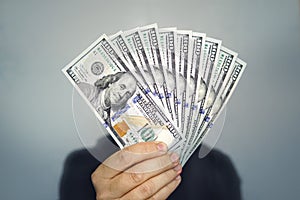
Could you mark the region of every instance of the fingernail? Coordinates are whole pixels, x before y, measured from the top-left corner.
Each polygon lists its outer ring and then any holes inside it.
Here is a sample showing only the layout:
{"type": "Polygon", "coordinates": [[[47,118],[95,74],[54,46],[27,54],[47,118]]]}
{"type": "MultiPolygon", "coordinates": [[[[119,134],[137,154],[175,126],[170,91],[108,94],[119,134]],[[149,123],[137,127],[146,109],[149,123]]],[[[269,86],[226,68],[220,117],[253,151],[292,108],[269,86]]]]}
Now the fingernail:
{"type": "Polygon", "coordinates": [[[180,171],[181,169],[181,165],[179,164],[175,167],[174,168],[175,171],[180,171]]]}
{"type": "Polygon", "coordinates": [[[179,156],[175,153],[172,153],[170,156],[171,161],[173,162],[177,162],[179,160],[179,156]]]}
{"type": "Polygon", "coordinates": [[[181,176],[179,175],[175,178],[177,181],[181,180],[181,176]]]}
{"type": "Polygon", "coordinates": [[[158,143],[157,146],[158,150],[164,152],[168,151],[167,150],[167,148],[166,144],[165,144],[161,142],[162,143],[158,143]]]}

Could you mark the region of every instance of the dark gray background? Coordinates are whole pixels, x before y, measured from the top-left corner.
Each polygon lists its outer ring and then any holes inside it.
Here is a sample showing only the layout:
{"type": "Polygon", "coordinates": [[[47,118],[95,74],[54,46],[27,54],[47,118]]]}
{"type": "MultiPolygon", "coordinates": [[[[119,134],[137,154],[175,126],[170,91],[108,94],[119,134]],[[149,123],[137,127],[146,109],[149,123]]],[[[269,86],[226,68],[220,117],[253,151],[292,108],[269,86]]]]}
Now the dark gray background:
{"type": "Polygon", "coordinates": [[[71,103],[72,87],[60,70],[103,33],[111,34],[116,32],[155,22],[161,27],[174,26],[183,29],[191,29],[201,32],[206,32],[209,36],[222,39],[224,45],[239,52],[241,57],[248,63],[248,68],[228,106],[225,126],[217,147],[231,156],[242,179],[242,187],[244,199],[296,199],[300,197],[299,125],[300,110],[299,79],[300,33],[299,0],[271,0],[267,1],[257,0],[223,0],[191,1],[157,0],[63,1],[28,1],[0,0],[0,104],[1,108],[0,123],[0,199],[57,199],[58,185],[64,159],[69,152],[83,146],[76,132],[72,115],[71,103]]]}

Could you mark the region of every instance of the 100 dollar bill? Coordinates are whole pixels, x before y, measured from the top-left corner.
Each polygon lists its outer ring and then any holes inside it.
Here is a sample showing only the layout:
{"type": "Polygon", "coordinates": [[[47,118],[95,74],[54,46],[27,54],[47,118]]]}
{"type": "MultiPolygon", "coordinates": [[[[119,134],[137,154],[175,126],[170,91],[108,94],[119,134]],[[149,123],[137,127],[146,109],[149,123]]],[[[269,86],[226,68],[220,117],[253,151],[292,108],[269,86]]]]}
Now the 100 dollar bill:
{"type": "Polygon", "coordinates": [[[168,88],[167,85],[167,68],[164,61],[163,56],[157,25],[158,24],[151,24],[151,25],[140,27],[140,31],[142,39],[149,62],[149,63],[154,71],[154,75],[156,78],[157,83],[156,83],[160,92],[159,98],[163,100],[164,102],[164,108],[163,108],[169,115],[173,120],[173,114],[170,101],[168,88]]]}
{"type": "Polygon", "coordinates": [[[155,71],[152,64],[151,64],[144,45],[145,45],[142,39],[139,28],[134,28],[136,29],[129,30],[122,33],[123,36],[127,45],[135,55],[138,59],[138,65],[141,69],[139,70],[144,71],[144,78],[149,85],[151,90],[154,95],[155,96],[159,97],[160,101],[160,105],[164,107],[164,102],[162,98],[163,94],[159,89],[158,84],[157,86],[158,80],[158,79],[155,75],[155,71]]]}
{"type": "Polygon", "coordinates": [[[238,54],[227,48],[222,46],[220,51],[220,55],[215,69],[213,69],[213,76],[209,86],[210,88],[208,96],[211,98],[212,104],[205,108],[204,109],[204,114],[201,116],[204,116],[200,122],[201,123],[198,129],[199,129],[200,133],[205,123],[209,121],[210,119],[209,115],[213,105],[214,107],[218,106],[221,106],[222,102],[222,101],[219,97],[220,92],[222,92],[222,85],[224,88],[226,82],[227,82],[230,77],[229,77],[235,66],[234,65],[237,58],[238,54]]]}
{"type": "Polygon", "coordinates": [[[192,39],[192,45],[191,68],[189,76],[190,76],[190,82],[189,93],[191,97],[190,96],[189,103],[189,109],[187,113],[186,121],[184,124],[183,133],[184,131],[183,137],[184,135],[184,141],[182,145],[182,153],[183,153],[187,142],[190,137],[191,131],[190,127],[197,107],[198,98],[201,88],[200,79],[201,79],[203,60],[204,43],[206,35],[207,34],[193,32],[192,39]]]}
{"type": "Polygon", "coordinates": [[[177,49],[176,53],[177,61],[176,86],[177,92],[177,102],[179,108],[178,111],[178,115],[179,121],[177,122],[178,128],[179,126],[182,133],[186,116],[186,112],[188,105],[189,93],[190,81],[191,59],[192,50],[191,52],[192,45],[192,31],[181,30],[177,30],[177,49]]]}
{"type": "MultiPolygon", "coordinates": [[[[221,107],[221,103],[220,98],[216,98],[222,90],[221,89],[225,84],[228,80],[231,73],[234,67],[234,64],[238,54],[222,46],[220,52],[219,58],[216,65],[214,65],[214,69],[212,71],[212,75],[209,87],[211,87],[210,92],[207,96],[214,99],[212,104],[208,108],[203,110],[204,120],[199,121],[200,125],[197,132],[201,132],[202,129],[206,122],[210,120],[209,115],[213,105],[216,109],[216,105],[220,105],[221,107]]],[[[195,134],[191,134],[188,140],[185,151],[192,145],[197,136],[195,131],[195,134]]]]}
{"type": "Polygon", "coordinates": [[[115,47],[126,60],[129,65],[134,69],[136,74],[140,76],[141,82],[139,83],[143,84],[144,88],[148,88],[150,92],[150,86],[145,78],[146,77],[145,72],[146,71],[142,70],[141,64],[136,56],[131,50],[128,46],[124,39],[122,35],[122,31],[119,32],[109,37],[109,38],[112,43],[113,43],[115,47]]]}
{"type": "Polygon", "coordinates": [[[223,84],[222,88],[217,98],[219,98],[223,101],[221,106],[217,105],[213,105],[212,110],[209,115],[211,120],[207,122],[206,123],[205,127],[201,130],[197,130],[197,134],[198,136],[194,142],[187,151],[186,156],[183,162],[183,166],[189,158],[202,142],[205,137],[215,121],[216,121],[220,114],[222,112],[236,88],[239,81],[247,65],[245,62],[238,58],[237,58],[235,63],[234,64],[234,68],[227,82],[223,84]]]}
{"type": "Polygon", "coordinates": [[[166,70],[165,71],[166,75],[165,76],[165,80],[167,87],[167,93],[166,98],[169,98],[170,106],[171,110],[172,116],[173,121],[176,122],[178,121],[178,108],[176,102],[177,95],[176,91],[175,78],[176,80],[175,74],[177,73],[176,70],[175,51],[176,53],[176,43],[177,39],[176,28],[160,28],[159,31],[159,39],[161,50],[163,61],[163,66],[166,70]]]}
{"type": "Polygon", "coordinates": [[[203,116],[205,107],[210,98],[209,98],[208,94],[211,93],[207,90],[211,89],[208,87],[212,76],[212,71],[217,61],[219,54],[221,46],[222,41],[220,40],[215,39],[207,37],[206,36],[204,47],[203,63],[200,84],[202,92],[202,94],[198,96],[197,109],[197,113],[193,121],[192,126],[191,136],[189,137],[194,137],[198,128],[200,124],[201,119],[203,116]]]}
{"type": "Polygon", "coordinates": [[[142,81],[135,71],[118,52],[109,40],[106,35],[103,35],[62,70],[71,83],[85,100],[97,117],[114,139],[118,145],[122,148],[126,146],[145,141],[162,141],[166,143],[170,149],[177,148],[183,138],[176,128],[171,122],[169,118],[160,110],[155,101],[150,95],[148,90],[140,83],[142,81]]]}

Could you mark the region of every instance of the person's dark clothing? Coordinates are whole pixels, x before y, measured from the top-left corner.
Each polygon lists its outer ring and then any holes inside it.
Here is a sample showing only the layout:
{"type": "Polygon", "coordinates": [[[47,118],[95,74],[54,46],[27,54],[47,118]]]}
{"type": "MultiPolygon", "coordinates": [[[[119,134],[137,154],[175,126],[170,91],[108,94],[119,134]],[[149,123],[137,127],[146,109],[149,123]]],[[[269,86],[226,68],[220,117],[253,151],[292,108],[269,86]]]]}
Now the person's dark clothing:
{"type": "MultiPolygon", "coordinates": [[[[168,199],[173,200],[182,199],[191,200],[189,199],[210,200],[241,200],[240,180],[236,171],[229,157],[217,150],[213,150],[203,159],[198,158],[198,149],[185,165],[181,174],[182,180],[178,188],[172,193],[168,199]]],[[[65,162],[63,173],[60,184],[60,200],[95,200],[96,198],[95,192],[91,180],[91,174],[101,163],[96,159],[86,150],[79,150],[70,154],[67,158],[65,162]]]]}

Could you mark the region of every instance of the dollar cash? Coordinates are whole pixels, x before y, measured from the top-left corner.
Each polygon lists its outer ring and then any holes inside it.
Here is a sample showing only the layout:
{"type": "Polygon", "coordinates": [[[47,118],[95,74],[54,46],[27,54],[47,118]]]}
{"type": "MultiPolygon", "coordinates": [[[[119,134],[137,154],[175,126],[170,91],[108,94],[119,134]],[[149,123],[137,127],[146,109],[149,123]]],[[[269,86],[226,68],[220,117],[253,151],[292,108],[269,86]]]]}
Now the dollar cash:
{"type": "Polygon", "coordinates": [[[178,115],[179,121],[177,122],[181,131],[183,129],[186,115],[186,111],[188,106],[189,90],[190,84],[191,56],[192,52],[191,47],[192,49],[192,31],[177,30],[177,49],[176,56],[178,60],[177,63],[177,68],[176,79],[177,99],[177,103],[179,108],[178,111],[178,115]]]}
{"type": "Polygon", "coordinates": [[[141,81],[140,83],[144,85],[144,88],[148,89],[149,92],[150,90],[150,86],[145,77],[147,77],[144,70],[142,70],[141,64],[136,56],[128,46],[122,34],[122,31],[119,31],[119,32],[115,34],[110,36],[109,38],[114,45],[117,50],[119,50],[120,54],[125,58],[127,62],[134,70],[136,74],[140,76],[141,81]]]}
{"type": "Polygon", "coordinates": [[[164,106],[164,103],[161,97],[163,95],[162,94],[159,90],[157,83],[158,81],[154,73],[153,65],[150,65],[150,61],[148,59],[146,51],[141,36],[139,28],[134,29],[123,32],[123,36],[127,45],[136,56],[138,59],[138,67],[140,67],[140,71],[144,71],[144,78],[150,86],[151,92],[152,90],[153,95],[159,97],[161,100],[161,105],[164,106]]]}
{"type": "Polygon", "coordinates": [[[130,66],[122,56],[117,51],[109,40],[107,36],[103,35],[94,43],[62,70],[74,86],[89,105],[98,118],[102,123],[121,148],[128,145],[134,144],[138,142],[158,140],[163,141],[168,145],[170,149],[175,148],[179,144],[182,139],[181,135],[176,128],[161,110],[157,106],[154,100],[149,96],[149,92],[142,86],[138,80],[134,70],[129,68],[130,66]]]}
{"type": "Polygon", "coordinates": [[[191,68],[189,76],[190,76],[190,84],[189,91],[190,95],[189,104],[189,110],[187,113],[186,121],[184,125],[183,131],[184,141],[182,145],[182,151],[184,151],[186,143],[190,137],[191,131],[189,128],[191,125],[192,121],[194,118],[194,114],[196,110],[197,106],[197,103],[200,84],[199,84],[201,77],[203,61],[204,42],[205,40],[206,34],[202,33],[193,32],[192,35],[192,51],[191,64],[191,68]]]}
{"type": "MultiPolygon", "coordinates": [[[[177,39],[176,28],[163,28],[159,29],[159,39],[163,61],[166,73],[165,80],[167,87],[167,93],[166,98],[169,98],[170,106],[172,117],[173,121],[178,123],[178,108],[176,103],[177,95],[176,87],[175,82],[176,76],[175,78],[176,70],[176,59],[175,55],[176,49],[176,43],[177,39]]],[[[179,129],[179,124],[177,123],[176,124],[179,129]]]]}
{"type": "Polygon", "coordinates": [[[204,115],[202,116],[205,116],[201,122],[200,121],[199,131],[201,131],[204,123],[210,121],[209,114],[214,104],[215,107],[221,105],[221,100],[216,98],[221,90],[221,87],[224,86],[224,82],[226,83],[234,67],[235,62],[237,58],[238,54],[225,47],[222,46],[220,51],[220,55],[216,66],[213,70],[213,72],[211,80],[209,86],[210,88],[209,93],[207,96],[211,98],[212,103],[209,103],[208,107],[204,108],[204,115]]]}
{"type": "Polygon", "coordinates": [[[200,33],[184,30],[179,30],[175,27],[167,28],[159,28],[157,24],[151,24],[124,31],[120,31],[108,37],[104,34],[66,66],[62,70],[65,75],[92,110],[99,120],[119,146],[121,148],[140,142],[153,141],[163,141],[168,145],[169,149],[180,154],[180,160],[183,165],[187,162],[189,158],[202,142],[207,135],[231,97],[246,67],[246,63],[237,57],[237,53],[223,46],[221,40],[207,37],[205,33],[200,33]]]}
{"type": "Polygon", "coordinates": [[[122,34],[122,31],[119,31],[119,32],[115,34],[110,36],[109,38],[116,48],[120,53],[126,60],[127,62],[134,71],[140,81],[140,82],[152,98],[155,98],[155,94],[154,96],[153,93],[150,93],[150,87],[151,87],[145,78],[147,75],[143,69],[142,71],[142,67],[139,67],[139,60],[129,47],[128,47],[122,34]]]}
{"type": "Polygon", "coordinates": [[[159,40],[159,35],[158,31],[157,24],[151,24],[153,25],[143,26],[145,27],[140,27],[140,31],[142,39],[146,52],[150,66],[152,66],[154,76],[156,79],[156,84],[158,87],[159,93],[159,97],[160,99],[164,99],[164,103],[163,104],[166,110],[166,111],[170,113],[171,119],[173,114],[172,111],[167,83],[167,73],[166,68],[165,63],[163,59],[161,44],[159,40]]]}
{"type": "Polygon", "coordinates": [[[221,91],[222,90],[216,98],[219,98],[222,102],[220,106],[220,104],[216,104],[212,106],[212,109],[209,115],[210,119],[211,120],[207,121],[205,126],[201,131],[197,130],[198,137],[196,139],[193,144],[189,147],[188,151],[187,156],[183,162],[183,166],[189,158],[198,147],[200,145],[210,128],[212,128],[214,123],[224,108],[232,95],[241,77],[245,69],[247,64],[243,61],[241,59],[237,58],[234,64],[234,68],[227,82],[223,84],[221,91]]]}
{"type": "MultiPolygon", "coordinates": [[[[214,97],[218,95],[223,84],[223,83],[227,81],[234,67],[234,63],[237,57],[237,53],[232,51],[227,48],[222,46],[220,50],[220,54],[217,63],[214,67],[212,71],[211,79],[209,87],[211,88],[209,92],[213,93],[213,95],[210,94],[206,95],[211,97],[209,98],[213,98],[213,102],[209,107],[209,108],[203,110],[202,112],[204,116],[205,116],[203,121],[199,120],[199,127],[198,133],[202,129],[206,121],[210,120],[209,119],[209,114],[213,105],[218,104],[219,106],[221,102],[219,100],[215,101],[217,99],[214,97]]],[[[196,132],[188,138],[187,145],[185,151],[191,146],[193,141],[195,140],[196,132]]]]}
{"type": "Polygon", "coordinates": [[[193,140],[198,129],[200,125],[201,120],[203,117],[205,107],[208,102],[211,98],[211,97],[207,95],[212,93],[211,92],[207,90],[212,89],[208,87],[212,76],[212,71],[215,67],[214,66],[216,65],[216,61],[218,58],[221,46],[222,41],[213,38],[207,37],[206,36],[204,47],[203,54],[204,52],[203,59],[202,74],[201,79],[199,83],[199,90],[197,100],[197,113],[194,120],[193,119],[192,130],[190,136],[190,140],[192,139],[193,140]]]}

